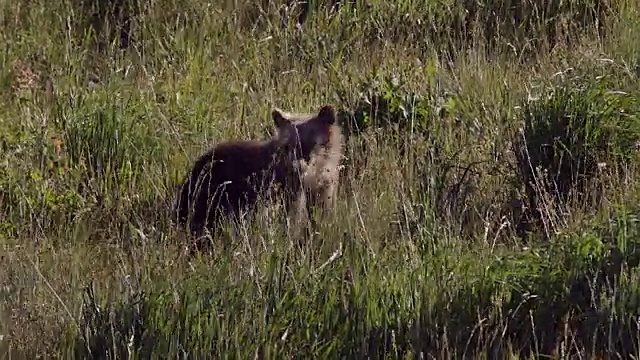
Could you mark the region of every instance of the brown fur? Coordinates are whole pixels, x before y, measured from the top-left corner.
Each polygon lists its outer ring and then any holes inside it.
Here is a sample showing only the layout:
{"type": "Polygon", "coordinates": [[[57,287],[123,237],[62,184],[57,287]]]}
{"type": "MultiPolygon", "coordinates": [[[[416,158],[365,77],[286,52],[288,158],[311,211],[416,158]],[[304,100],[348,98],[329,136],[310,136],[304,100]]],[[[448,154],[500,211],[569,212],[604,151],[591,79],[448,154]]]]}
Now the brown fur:
{"type": "Polygon", "coordinates": [[[334,122],[329,127],[314,114],[302,114],[288,113],[275,109],[282,117],[292,122],[298,130],[299,137],[309,143],[317,144],[313,149],[309,149],[309,157],[300,162],[300,167],[302,171],[302,183],[303,189],[297,201],[297,205],[294,209],[296,221],[300,221],[306,207],[306,214],[315,226],[312,216],[312,209],[318,207],[325,211],[334,209],[339,184],[340,172],[343,155],[345,139],[340,126],[334,122]],[[312,138],[319,134],[325,134],[330,136],[324,141],[312,141],[312,138]]]}
{"type": "Polygon", "coordinates": [[[244,211],[253,212],[258,199],[271,193],[277,185],[285,196],[285,206],[288,210],[292,203],[301,195],[301,185],[300,169],[311,161],[316,149],[329,141],[322,129],[332,126],[336,122],[335,112],[331,106],[323,106],[318,113],[308,119],[313,126],[295,123],[284,117],[280,111],[274,110],[271,115],[278,131],[271,139],[259,141],[255,140],[240,140],[223,142],[201,156],[195,163],[188,177],[182,185],[174,206],[178,224],[190,223],[190,229],[193,235],[200,235],[204,229],[217,230],[222,217],[238,218],[244,211]]]}

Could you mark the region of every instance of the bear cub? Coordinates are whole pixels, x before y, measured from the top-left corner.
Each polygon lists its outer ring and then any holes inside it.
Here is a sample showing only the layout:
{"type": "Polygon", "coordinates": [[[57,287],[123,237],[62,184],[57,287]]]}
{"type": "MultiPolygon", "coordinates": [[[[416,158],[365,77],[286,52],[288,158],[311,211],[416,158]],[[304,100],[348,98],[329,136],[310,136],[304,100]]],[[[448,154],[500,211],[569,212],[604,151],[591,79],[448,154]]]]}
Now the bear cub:
{"type": "Polygon", "coordinates": [[[276,128],[276,134],[267,140],[231,140],[220,143],[202,155],[196,160],[184,182],[182,183],[174,204],[174,220],[181,225],[188,225],[191,235],[200,236],[205,229],[215,233],[223,219],[236,220],[245,212],[253,213],[258,199],[271,195],[277,190],[284,196],[285,210],[290,211],[292,204],[302,196],[303,190],[304,174],[312,163],[319,149],[328,146],[332,140],[332,130],[336,122],[336,114],[333,106],[325,105],[316,114],[307,117],[302,121],[288,117],[280,110],[274,109],[271,114],[276,128]]]}

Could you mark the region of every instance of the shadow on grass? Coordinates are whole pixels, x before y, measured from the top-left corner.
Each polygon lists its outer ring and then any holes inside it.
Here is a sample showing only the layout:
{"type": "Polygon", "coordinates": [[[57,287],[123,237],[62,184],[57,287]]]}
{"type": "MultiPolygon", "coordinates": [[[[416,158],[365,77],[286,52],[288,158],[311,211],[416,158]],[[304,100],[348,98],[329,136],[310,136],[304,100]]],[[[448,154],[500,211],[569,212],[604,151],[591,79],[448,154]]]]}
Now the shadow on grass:
{"type": "MultiPolygon", "coordinates": [[[[119,303],[101,304],[90,287],[87,291],[80,334],[74,331],[71,342],[75,355],[84,358],[100,358],[106,356],[141,356],[189,354],[189,356],[234,355],[241,357],[318,357],[379,358],[390,355],[400,357],[426,355],[451,358],[486,356],[499,359],[511,354],[522,355],[630,357],[638,352],[638,325],[640,290],[633,280],[640,247],[635,238],[628,238],[625,252],[616,246],[610,245],[594,230],[591,234],[566,235],[553,244],[499,257],[484,262],[474,257],[455,261],[478,269],[475,274],[468,273],[461,281],[439,287],[440,280],[430,269],[435,263],[426,264],[412,272],[397,264],[397,259],[388,263],[373,260],[359,265],[342,262],[330,265],[324,273],[312,274],[305,267],[291,271],[291,255],[270,254],[262,277],[233,284],[224,280],[232,267],[224,256],[217,260],[216,280],[207,275],[211,271],[194,273],[192,278],[175,288],[157,284],[150,292],[124,296],[119,303]]],[[[623,233],[636,234],[636,229],[617,229],[618,239],[623,233]]]]}

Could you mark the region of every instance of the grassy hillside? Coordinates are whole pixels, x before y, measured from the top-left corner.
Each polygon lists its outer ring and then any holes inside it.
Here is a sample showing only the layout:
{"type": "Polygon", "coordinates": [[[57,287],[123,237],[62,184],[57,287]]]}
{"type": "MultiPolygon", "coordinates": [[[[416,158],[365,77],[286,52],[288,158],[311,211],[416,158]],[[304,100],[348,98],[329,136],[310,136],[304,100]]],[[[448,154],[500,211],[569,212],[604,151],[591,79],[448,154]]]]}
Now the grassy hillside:
{"type": "Polygon", "coordinates": [[[640,46],[640,3],[635,0],[540,2],[529,0],[346,1],[332,13],[329,0],[312,3],[296,25],[300,9],[279,7],[284,1],[166,1],[0,1],[0,310],[0,354],[7,358],[207,358],[528,358],[546,354],[557,358],[640,357],[640,277],[637,268],[640,258],[640,46]],[[224,252],[219,241],[213,254],[188,261],[183,253],[186,235],[170,223],[169,210],[176,187],[197,155],[224,138],[262,138],[274,130],[269,110],[316,111],[325,103],[338,107],[348,140],[338,213],[311,239],[290,238],[278,208],[269,207],[231,239],[233,246],[224,252]]]}

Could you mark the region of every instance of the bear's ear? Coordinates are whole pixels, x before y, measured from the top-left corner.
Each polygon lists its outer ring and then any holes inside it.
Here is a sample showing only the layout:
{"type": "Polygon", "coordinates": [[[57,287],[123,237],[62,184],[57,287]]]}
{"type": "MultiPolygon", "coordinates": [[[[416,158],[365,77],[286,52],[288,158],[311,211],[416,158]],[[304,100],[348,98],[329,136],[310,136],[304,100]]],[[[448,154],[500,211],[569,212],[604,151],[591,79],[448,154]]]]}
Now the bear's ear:
{"type": "Polygon", "coordinates": [[[276,109],[273,109],[271,114],[274,122],[277,128],[282,128],[290,124],[291,123],[288,119],[284,117],[280,110],[276,109]]]}
{"type": "Polygon", "coordinates": [[[336,121],[336,113],[334,108],[330,105],[325,105],[319,110],[318,117],[320,118],[327,122],[329,125],[333,125],[336,121]]]}

